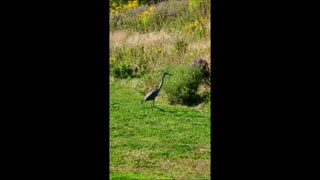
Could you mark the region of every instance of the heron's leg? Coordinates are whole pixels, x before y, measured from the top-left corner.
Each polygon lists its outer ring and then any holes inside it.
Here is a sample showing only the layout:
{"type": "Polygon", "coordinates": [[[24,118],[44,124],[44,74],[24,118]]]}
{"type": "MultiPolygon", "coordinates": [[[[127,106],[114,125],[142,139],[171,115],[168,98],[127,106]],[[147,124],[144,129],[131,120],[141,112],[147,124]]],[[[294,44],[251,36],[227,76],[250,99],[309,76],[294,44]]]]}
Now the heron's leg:
{"type": "Polygon", "coordinates": [[[155,100],[153,100],[152,105],[153,109],[155,107],[154,102],[155,104],[155,100]]]}

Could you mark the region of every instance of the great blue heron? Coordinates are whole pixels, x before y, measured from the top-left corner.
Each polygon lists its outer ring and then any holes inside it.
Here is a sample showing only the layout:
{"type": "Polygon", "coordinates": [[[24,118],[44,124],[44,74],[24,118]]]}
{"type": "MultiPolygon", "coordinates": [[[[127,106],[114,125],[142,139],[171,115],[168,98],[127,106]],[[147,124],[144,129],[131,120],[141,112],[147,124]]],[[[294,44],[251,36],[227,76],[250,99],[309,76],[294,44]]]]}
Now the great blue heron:
{"type": "Polygon", "coordinates": [[[165,72],[162,76],[160,85],[159,86],[159,87],[148,93],[144,98],[141,103],[145,102],[146,101],[151,101],[152,99],[153,103],[151,103],[152,110],[154,109],[152,108],[156,106],[154,106],[155,100],[155,99],[159,93],[162,87],[164,81],[164,77],[167,75],[173,76],[171,75],[173,74],[167,73],[165,72]]]}

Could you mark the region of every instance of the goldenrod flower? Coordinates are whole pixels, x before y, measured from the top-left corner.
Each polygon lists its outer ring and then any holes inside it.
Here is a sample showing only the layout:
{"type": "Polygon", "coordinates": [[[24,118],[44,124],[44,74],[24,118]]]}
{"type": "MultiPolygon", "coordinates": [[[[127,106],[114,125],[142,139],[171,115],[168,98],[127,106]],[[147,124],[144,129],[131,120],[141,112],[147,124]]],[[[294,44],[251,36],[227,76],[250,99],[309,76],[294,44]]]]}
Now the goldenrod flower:
{"type": "Polygon", "coordinates": [[[154,10],[154,6],[152,6],[148,9],[151,11],[153,11],[154,10]]]}
{"type": "Polygon", "coordinates": [[[110,14],[115,14],[117,12],[113,9],[110,9],[110,14]]]}
{"type": "Polygon", "coordinates": [[[148,16],[149,12],[146,10],[137,16],[141,17],[139,18],[144,18],[148,16]]]}
{"type": "Polygon", "coordinates": [[[115,58],[113,57],[109,57],[109,61],[111,62],[115,61],[115,58]]]}
{"type": "Polygon", "coordinates": [[[200,20],[201,23],[204,23],[205,21],[203,17],[201,17],[200,20]]]}
{"type": "Polygon", "coordinates": [[[132,6],[134,7],[138,6],[138,0],[134,0],[133,2],[132,0],[132,6]]]}
{"type": "Polygon", "coordinates": [[[126,9],[133,8],[137,6],[138,6],[138,0],[133,0],[135,1],[128,1],[128,4],[124,5],[124,7],[122,8],[126,9]]]}
{"type": "Polygon", "coordinates": [[[201,18],[198,20],[196,20],[192,23],[190,23],[183,28],[186,30],[191,29],[195,30],[193,29],[197,30],[202,31],[204,30],[202,26],[203,26],[203,24],[205,21],[203,17],[199,17],[201,18]]]}
{"type": "Polygon", "coordinates": [[[143,15],[148,15],[149,13],[149,11],[145,10],[143,13],[143,15]]]}

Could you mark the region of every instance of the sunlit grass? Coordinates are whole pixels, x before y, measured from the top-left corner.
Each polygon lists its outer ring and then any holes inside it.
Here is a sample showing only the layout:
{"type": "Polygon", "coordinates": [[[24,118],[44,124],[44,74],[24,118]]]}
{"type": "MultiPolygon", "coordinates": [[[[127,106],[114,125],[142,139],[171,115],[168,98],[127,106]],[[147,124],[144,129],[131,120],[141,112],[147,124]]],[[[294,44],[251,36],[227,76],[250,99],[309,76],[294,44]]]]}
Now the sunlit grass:
{"type": "MultiPolygon", "coordinates": [[[[134,88],[134,83],[129,83],[125,80],[120,81],[113,79],[110,85],[110,120],[109,124],[110,128],[110,177],[115,179],[120,177],[144,179],[158,179],[162,178],[167,179],[210,179],[210,156],[211,152],[210,131],[210,113],[199,111],[193,108],[182,106],[171,106],[160,99],[156,101],[156,105],[165,111],[162,111],[157,109],[151,110],[149,102],[141,104],[141,101],[145,94],[141,93],[134,88]]],[[[160,97],[166,93],[161,92],[160,97]]]]}

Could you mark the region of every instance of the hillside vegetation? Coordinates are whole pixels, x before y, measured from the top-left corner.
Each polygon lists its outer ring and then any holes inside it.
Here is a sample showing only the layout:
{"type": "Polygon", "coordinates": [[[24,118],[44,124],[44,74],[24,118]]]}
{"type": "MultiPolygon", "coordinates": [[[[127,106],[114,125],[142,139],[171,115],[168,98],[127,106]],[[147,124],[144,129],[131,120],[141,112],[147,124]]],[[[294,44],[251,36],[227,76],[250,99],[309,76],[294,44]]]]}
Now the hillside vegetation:
{"type": "Polygon", "coordinates": [[[164,0],[153,3],[149,0],[111,0],[109,6],[110,47],[109,51],[110,77],[110,179],[210,179],[210,98],[211,94],[209,82],[205,80],[201,66],[190,66],[191,62],[198,58],[204,59],[211,67],[210,42],[210,16],[211,6],[209,0],[164,0]],[[143,97],[160,83],[162,72],[170,72],[174,76],[166,77],[163,87],[155,103],[162,111],[158,109],[151,110],[150,101],[140,104],[143,97]]]}

